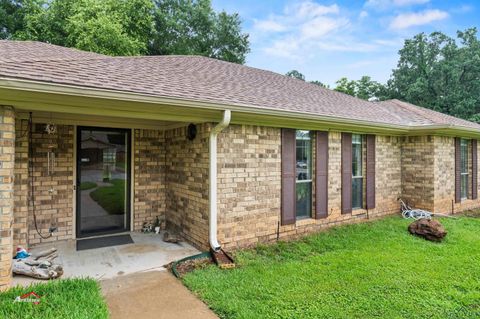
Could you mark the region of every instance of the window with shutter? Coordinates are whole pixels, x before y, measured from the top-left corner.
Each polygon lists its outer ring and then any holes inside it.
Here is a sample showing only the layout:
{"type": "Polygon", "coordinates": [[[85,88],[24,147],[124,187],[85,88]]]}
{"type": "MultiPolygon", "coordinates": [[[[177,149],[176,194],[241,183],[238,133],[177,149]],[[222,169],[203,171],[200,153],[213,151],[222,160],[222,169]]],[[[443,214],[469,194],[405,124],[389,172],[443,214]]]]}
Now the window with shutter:
{"type": "Polygon", "coordinates": [[[296,130],[296,183],[295,187],[296,189],[296,218],[299,219],[312,217],[312,140],[310,131],[302,130],[296,130]]]}

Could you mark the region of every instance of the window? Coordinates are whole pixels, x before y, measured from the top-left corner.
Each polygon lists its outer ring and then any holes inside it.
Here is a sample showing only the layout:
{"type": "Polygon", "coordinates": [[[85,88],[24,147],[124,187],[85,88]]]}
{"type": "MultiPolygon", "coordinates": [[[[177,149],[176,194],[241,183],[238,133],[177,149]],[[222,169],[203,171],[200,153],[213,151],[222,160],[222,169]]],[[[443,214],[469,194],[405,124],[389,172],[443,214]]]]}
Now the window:
{"type": "Polygon", "coordinates": [[[296,218],[306,218],[311,217],[312,203],[312,146],[311,131],[297,130],[296,133],[296,218]]]}
{"type": "Polygon", "coordinates": [[[353,134],[352,137],[352,208],[363,208],[363,149],[363,135],[353,134]]]}
{"type": "Polygon", "coordinates": [[[461,184],[461,199],[466,199],[468,196],[468,181],[469,177],[468,168],[468,140],[462,139],[461,138],[460,147],[460,162],[461,184]]]}

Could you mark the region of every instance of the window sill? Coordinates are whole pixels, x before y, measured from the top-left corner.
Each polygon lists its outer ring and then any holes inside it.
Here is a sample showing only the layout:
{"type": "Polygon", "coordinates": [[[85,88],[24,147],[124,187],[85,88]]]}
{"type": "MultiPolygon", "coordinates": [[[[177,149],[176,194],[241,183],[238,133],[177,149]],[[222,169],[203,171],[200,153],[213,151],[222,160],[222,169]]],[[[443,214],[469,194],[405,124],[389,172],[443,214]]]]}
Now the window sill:
{"type": "Polygon", "coordinates": [[[297,218],[295,225],[298,226],[302,226],[309,225],[315,223],[316,219],[306,216],[308,217],[305,217],[297,218]]]}
{"type": "Polygon", "coordinates": [[[363,208],[353,208],[352,211],[352,215],[358,215],[367,214],[367,210],[363,208]]]}

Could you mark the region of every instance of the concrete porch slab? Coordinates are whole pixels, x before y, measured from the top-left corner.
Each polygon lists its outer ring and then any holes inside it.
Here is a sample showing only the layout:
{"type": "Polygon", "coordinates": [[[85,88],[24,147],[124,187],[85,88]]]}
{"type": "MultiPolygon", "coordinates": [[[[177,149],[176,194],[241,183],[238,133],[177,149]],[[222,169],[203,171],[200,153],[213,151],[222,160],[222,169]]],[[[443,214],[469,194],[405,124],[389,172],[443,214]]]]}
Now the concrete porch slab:
{"type": "MultiPolygon", "coordinates": [[[[59,256],[55,261],[64,266],[64,274],[61,278],[82,277],[91,277],[95,279],[107,279],[134,273],[155,270],[159,271],[164,270],[163,266],[173,261],[192,255],[200,253],[196,248],[184,242],[176,244],[162,242],[162,234],[148,233],[150,234],[136,233],[132,232],[131,234],[134,244],[116,246],[94,249],[80,251],[76,251],[76,244],[74,240],[62,241],[38,245],[31,249],[31,252],[38,252],[53,247],[58,249],[59,256]]],[[[27,285],[37,280],[28,277],[20,276],[13,276],[13,285],[27,285]]]]}

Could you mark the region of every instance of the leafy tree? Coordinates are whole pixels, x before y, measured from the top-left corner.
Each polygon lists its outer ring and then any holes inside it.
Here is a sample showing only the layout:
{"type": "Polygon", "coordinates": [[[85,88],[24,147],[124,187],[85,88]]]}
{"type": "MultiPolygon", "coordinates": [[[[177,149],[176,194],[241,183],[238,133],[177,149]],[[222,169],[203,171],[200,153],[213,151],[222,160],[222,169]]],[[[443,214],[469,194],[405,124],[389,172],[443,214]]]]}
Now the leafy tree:
{"type": "Polygon", "coordinates": [[[439,32],[435,32],[429,35],[421,33],[410,39],[406,40],[403,48],[399,51],[400,57],[397,67],[393,72],[388,84],[388,88],[390,97],[398,98],[418,105],[463,118],[475,120],[480,119],[480,42],[477,36],[476,27],[462,31],[457,32],[457,40],[439,32]]]}
{"type": "Polygon", "coordinates": [[[155,14],[155,30],[149,50],[149,54],[173,54],[202,55],[237,63],[244,63],[246,55],[249,51],[248,34],[242,33],[240,17],[236,14],[229,15],[225,12],[217,13],[213,11],[210,0],[157,0],[155,14]]]}
{"type": "Polygon", "coordinates": [[[244,63],[246,55],[249,51],[248,34],[242,33],[240,17],[236,14],[218,13],[213,11],[210,0],[36,0],[0,0],[0,38],[8,38],[26,40],[34,40],[112,55],[167,54],[181,54],[202,55],[238,63],[244,63]]]}
{"type": "Polygon", "coordinates": [[[346,77],[342,77],[342,78],[336,81],[336,86],[333,90],[344,93],[349,95],[356,96],[356,82],[352,80],[348,80],[346,77]]]}
{"type": "Polygon", "coordinates": [[[41,41],[69,47],[74,47],[85,50],[112,55],[134,55],[147,53],[147,42],[151,34],[153,25],[153,3],[149,0],[54,0],[50,2],[28,1],[23,2],[23,8],[26,12],[22,28],[15,31],[12,37],[16,39],[41,41]]]}
{"type": "Polygon", "coordinates": [[[309,83],[317,85],[325,88],[329,88],[329,85],[327,85],[317,80],[313,80],[315,81],[309,81],[309,83]]]}
{"type": "Polygon", "coordinates": [[[362,76],[358,81],[350,80],[345,77],[340,79],[336,82],[337,86],[333,89],[365,100],[382,100],[388,98],[388,95],[385,86],[378,82],[372,80],[370,76],[362,76]]]}
{"type": "Polygon", "coordinates": [[[292,70],[288,72],[285,75],[289,77],[295,78],[300,80],[305,81],[305,76],[303,74],[296,70],[292,70]]]}

